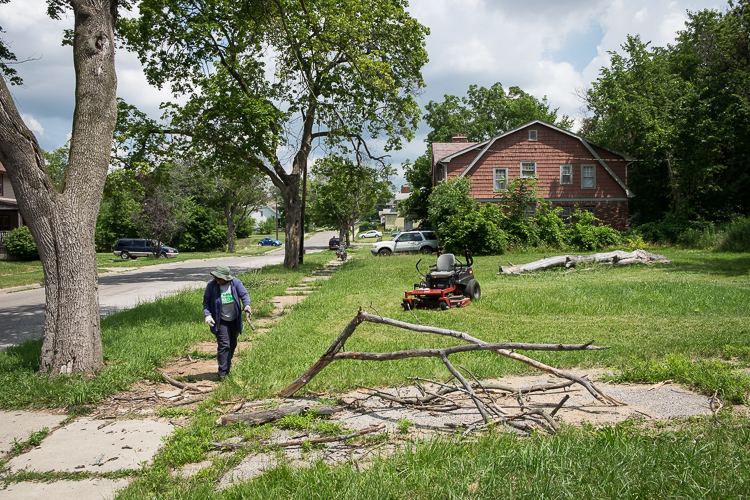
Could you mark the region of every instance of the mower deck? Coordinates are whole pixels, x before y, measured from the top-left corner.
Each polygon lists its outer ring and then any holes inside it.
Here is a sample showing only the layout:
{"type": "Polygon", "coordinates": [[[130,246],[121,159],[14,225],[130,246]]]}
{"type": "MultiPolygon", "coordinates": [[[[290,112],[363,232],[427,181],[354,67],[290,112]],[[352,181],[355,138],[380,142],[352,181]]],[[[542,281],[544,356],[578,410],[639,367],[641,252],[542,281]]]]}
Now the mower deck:
{"type": "Polygon", "coordinates": [[[403,300],[402,305],[406,310],[418,308],[440,308],[444,310],[454,307],[462,307],[470,303],[470,298],[466,296],[454,294],[456,287],[442,289],[416,288],[412,291],[407,291],[403,300]]]}

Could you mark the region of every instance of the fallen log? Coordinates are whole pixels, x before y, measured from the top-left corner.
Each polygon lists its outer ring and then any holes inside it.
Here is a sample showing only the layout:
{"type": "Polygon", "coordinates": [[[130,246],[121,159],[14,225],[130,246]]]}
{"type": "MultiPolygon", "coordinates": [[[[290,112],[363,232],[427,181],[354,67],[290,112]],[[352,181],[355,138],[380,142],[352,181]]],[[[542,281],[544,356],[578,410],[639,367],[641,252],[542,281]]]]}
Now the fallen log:
{"type": "Polygon", "coordinates": [[[238,422],[243,422],[250,425],[260,425],[278,420],[289,415],[299,415],[311,410],[315,411],[321,415],[330,415],[342,411],[341,407],[326,405],[313,406],[307,405],[297,405],[285,407],[256,411],[249,413],[233,413],[222,416],[216,421],[217,425],[226,425],[238,422]]]}
{"type": "Polygon", "coordinates": [[[670,264],[673,262],[662,255],[653,254],[643,250],[636,250],[632,252],[627,252],[620,250],[610,252],[588,255],[564,255],[546,258],[526,264],[518,265],[500,266],[498,274],[506,274],[517,275],[526,272],[549,269],[557,267],[564,267],[569,268],[584,263],[606,263],[618,266],[641,264],[649,265],[656,262],[666,264],[670,264]]]}

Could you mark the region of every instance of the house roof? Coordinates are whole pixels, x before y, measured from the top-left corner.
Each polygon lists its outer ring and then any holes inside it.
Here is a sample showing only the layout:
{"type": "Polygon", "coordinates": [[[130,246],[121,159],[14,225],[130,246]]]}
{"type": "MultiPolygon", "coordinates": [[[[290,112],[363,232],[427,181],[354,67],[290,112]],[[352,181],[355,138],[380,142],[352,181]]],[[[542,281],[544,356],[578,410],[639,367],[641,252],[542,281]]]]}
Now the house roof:
{"type": "Polygon", "coordinates": [[[582,136],[556,126],[542,120],[533,120],[511,130],[502,133],[486,141],[478,143],[433,143],[433,152],[434,164],[441,163],[447,163],[458,156],[474,150],[479,152],[475,157],[460,174],[460,178],[466,176],[485,153],[497,140],[533,125],[538,125],[547,127],[569,136],[581,142],[600,164],[626,192],[628,197],[633,197],[632,193],[625,184],[596,152],[594,146],[604,149],[623,157],[628,161],[633,161],[633,158],[627,156],[610,150],[597,145],[582,136]],[[450,150],[435,146],[464,146],[463,148],[450,150]],[[447,155],[440,157],[435,151],[449,151],[447,155]]]}
{"type": "Polygon", "coordinates": [[[455,153],[462,152],[473,147],[476,143],[469,143],[465,142],[463,143],[433,143],[432,145],[434,164],[444,160],[455,155],[455,153]]]}

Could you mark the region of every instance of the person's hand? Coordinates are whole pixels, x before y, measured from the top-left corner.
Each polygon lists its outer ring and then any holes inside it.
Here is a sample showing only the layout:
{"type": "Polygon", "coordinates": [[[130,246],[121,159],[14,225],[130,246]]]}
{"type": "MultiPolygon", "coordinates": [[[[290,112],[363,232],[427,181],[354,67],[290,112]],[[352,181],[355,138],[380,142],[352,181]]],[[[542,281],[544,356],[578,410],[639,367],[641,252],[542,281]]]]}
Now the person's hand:
{"type": "Polygon", "coordinates": [[[245,306],[243,310],[247,315],[251,315],[252,314],[251,307],[249,304],[245,306]]]}
{"type": "Polygon", "coordinates": [[[215,322],[212,316],[208,315],[209,316],[205,316],[204,320],[207,325],[211,327],[213,327],[215,326],[215,322]]]}

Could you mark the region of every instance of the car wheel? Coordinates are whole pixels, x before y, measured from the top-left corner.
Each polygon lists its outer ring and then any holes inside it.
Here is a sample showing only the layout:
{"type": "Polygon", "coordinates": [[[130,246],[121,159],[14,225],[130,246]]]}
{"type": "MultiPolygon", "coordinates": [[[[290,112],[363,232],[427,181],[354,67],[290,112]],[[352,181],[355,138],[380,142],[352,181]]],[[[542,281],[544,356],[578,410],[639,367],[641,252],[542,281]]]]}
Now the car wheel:
{"type": "Polygon", "coordinates": [[[161,258],[165,258],[166,260],[167,256],[167,253],[165,252],[161,252],[161,258]]]}
{"type": "Polygon", "coordinates": [[[428,246],[427,246],[420,248],[420,253],[423,254],[431,254],[432,252],[432,248],[428,246]]]}
{"type": "Polygon", "coordinates": [[[391,255],[392,253],[390,249],[384,248],[378,251],[378,256],[383,257],[387,257],[391,255]]]}
{"type": "Polygon", "coordinates": [[[130,258],[130,256],[128,252],[126,251],[122,251],[120,255],[121,259],[125,260],[130,258]]]}
{"type": "Polygon", "coordinates": [[[467,285],[465,289],[465,295],[469,297],[473,301],[481,299],[481,288],[479,284],[476,280],[472,279],[467,285]]]}

